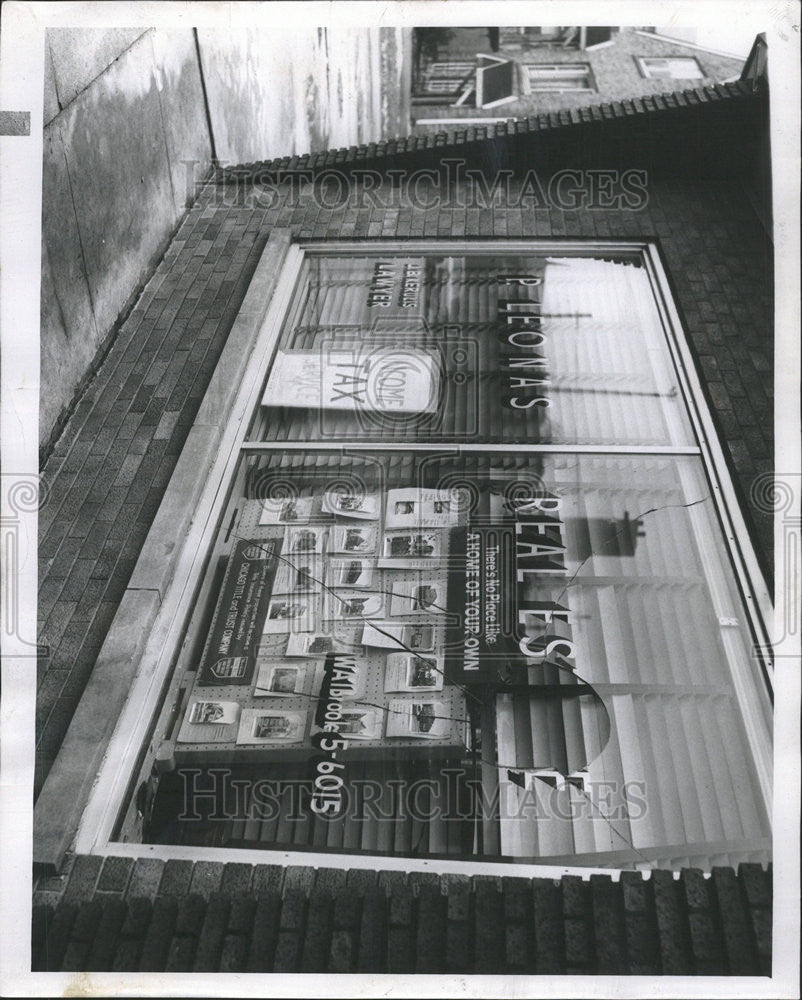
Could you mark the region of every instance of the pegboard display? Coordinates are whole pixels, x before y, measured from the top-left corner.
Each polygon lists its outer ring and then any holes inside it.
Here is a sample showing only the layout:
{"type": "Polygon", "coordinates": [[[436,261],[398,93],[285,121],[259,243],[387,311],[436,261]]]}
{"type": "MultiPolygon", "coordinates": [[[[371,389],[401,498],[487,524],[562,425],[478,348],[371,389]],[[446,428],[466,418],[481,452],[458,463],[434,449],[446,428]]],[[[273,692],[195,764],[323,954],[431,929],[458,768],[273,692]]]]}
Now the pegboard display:
{"type": "Polygon", "coordinates": [[[348,495],[310,493],[273,500],[242,500],[228,536],[226,570],[218,592],[201,659],[207,662],[212,640],[225,633],[228,615],[236,633],[237,573],[248,583],[235,555],[271,558],[269,593],[262,594],[261,625],[242,684],[236,682],[236,671],[218,684],[210,680],[208,672],[190,668],[183,677],[187,690],[172,737],[175,759],[297,759],[311,753],[327,651],[342,653],[358,675],[353,697],[343,697],[341,732],[349,741],[343,757],[395,755],[406,749],[439,751],[467,746],[467,712],[462,690],[442,682],[442,655],[447,615],[449,528],[444,524],[414,530],[396,521],[385,529],[386,495],[363,499],[364,517],[348,510],[348,495]],[[426,638],[417,656],[392,637],[405,628],[426,638]]]}

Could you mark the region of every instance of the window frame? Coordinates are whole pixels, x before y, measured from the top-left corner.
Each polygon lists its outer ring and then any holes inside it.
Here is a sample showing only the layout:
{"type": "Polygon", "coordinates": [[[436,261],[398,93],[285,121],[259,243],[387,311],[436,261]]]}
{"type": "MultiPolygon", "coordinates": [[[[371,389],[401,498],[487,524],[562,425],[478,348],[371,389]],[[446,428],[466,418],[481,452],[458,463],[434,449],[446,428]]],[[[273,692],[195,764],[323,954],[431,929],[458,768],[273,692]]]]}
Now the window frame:
{"type": "Polygon", "coordinates": [[[617,33],[619,29],[612,27],[610,28],[611,36],[609,39],[599,42],[588,44],[586,42],[588,27],[580,27],[580,40],[579,47],[580,51],[595,51],[604,48],[613,46],[616,42],[617,33]]]}
{"type": "MultiPolygon", "coordinates": [[[[637,253],[647,272],[697,444],[692,447],[667,445],[626,448],[630,453],[698,455],[711,486],[723,540],[756,648],[763,655],[762,678],[770,694],[772,683],[769,630],[773,608],[730,477],[729,471],[656,241],[516,239],[501,240],[419,239],[410,241],[357,240],[303,241],[291,244],[229,412],[217,451],[153,627],[145,641],[135,678],[80,821],[74,847],[77,853],[129,856],[371,868],[501,875],[513,873],[533,877],[555,877],[560,873],[614,873],[614,868],[543,862],[537,864],[484,860],[452,860],[306,852],[278,849],[207,848],[112,841],[112,832],[133,790],[140,763],[154,747],[147,748],[170,677],[171,664],[183,638],[206,569],[240,457],[260,451],[347,448],[348,442],[256,442],[246,440],[286,315],[300,279],[306,255],[363,255],[367,252],[413,254],[509,253],[637,253]]],[[[752,756],[771,815],[771,749],[764,761],[754,751],[758,721],[742,711],[752,756]]],[[[560,445],[523,445],[531,451],[569,453],[616,452],[616,446],[560,445]]],[[[732,678],[736,689],[751,678],[732,678]]],[[[421,442],[429,450],[437,450],[437,443],[421,442]]],[[[373,442],[362,446],[371,450],[382,446],[373,442]]],[[[486,445],[486,451],[497,450],[504,445],[486,445]]],[[[414,440],[403,445],[414,449],[414,440]]],[[[441,447],[453,450],[453,443],[441,447]]]]}
{"type": "Polygon", "coordinates": [[[520,100],[517,83],[515,61],[510,58],[504,58],[493,54],[477,53],[477,62],[474,81],[475,103],[477,109],[490,109],[520,100]],[[484,78],[485,72],[492,68],[512,64],[513,93],[507,95],[488,102],[484,101],[484,78]],[[490,65],[479,65],[482,59],[489,61],[490,65]]]}
{"type": "Polygon", "coordinates": [[[597,92],[595,77],[590,63],[552,63],[526,62],[525,67],[531,95],[542,94],[553,94],[574,93],[597,92]],[[558,83],[562,76],[572,80],[580,75],[580,70],[583,78],[587,82],[587,86],[537,87],[533,82],[533,71],[552,71],[553,76],[543,76],[543,80],[553,80],[558,83]],[[571,69],[576,70],[570,79],[567,75],[571,69]]]}
{"type": "Polygon", "coordinates": [[[697,81],[706,79],[706,73],[696,56],[633,56],[640,74],[643,78],[657,80],[676,80],[697,81]],[[690,62],[694,63],[699,72],[699,76],[675,76],[672,72],[667,75],[653,74],[647,64],[657,60],[668,62],[677,61],[690,62]]]}

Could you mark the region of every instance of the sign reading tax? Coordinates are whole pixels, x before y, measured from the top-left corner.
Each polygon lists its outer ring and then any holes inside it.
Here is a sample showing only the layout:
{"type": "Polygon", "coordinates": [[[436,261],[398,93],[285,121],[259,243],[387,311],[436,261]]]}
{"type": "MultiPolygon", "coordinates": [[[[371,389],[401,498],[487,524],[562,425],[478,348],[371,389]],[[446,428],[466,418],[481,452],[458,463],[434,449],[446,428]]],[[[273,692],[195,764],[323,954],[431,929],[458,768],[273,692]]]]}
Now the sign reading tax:
{"type": "Polygon", "coordinates": [[[439,360],[435,353],[412,347],[359,347],[348,350],[331,350],[278,352],[264,393],[263,404],[268,406],[396,413],[416,413],[433,412],[437,409],[439,390],[439,360]]]}

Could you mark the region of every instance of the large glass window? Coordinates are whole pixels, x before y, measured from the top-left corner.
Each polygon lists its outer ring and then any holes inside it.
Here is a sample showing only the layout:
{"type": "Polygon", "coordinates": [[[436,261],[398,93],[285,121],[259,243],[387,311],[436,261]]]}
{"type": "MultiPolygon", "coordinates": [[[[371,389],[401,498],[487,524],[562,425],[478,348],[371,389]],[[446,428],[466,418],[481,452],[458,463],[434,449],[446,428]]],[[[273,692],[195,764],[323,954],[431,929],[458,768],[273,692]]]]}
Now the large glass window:
{"type": "Polygon", "coordinates": [[[164,652],[164,694],[111,839],[199,847],[646,868],[765,862],[770,855],[771,706],[761,663],[753,656],[759,623],[724,526],[727,515],[692,390],[655,272],[655,259],[639,248],[572,246],[475,248],[308,247],[280,322],[263,333],[266,360],[256,404],[233,451],[228,480],[209,486],[220,493],[200,573],[181,584],[192,595],[181,640],[164,652]]]}
{"type": "Polygon", "coordinates": [[[430,440],[637,445],[692,445],[693,438],[648,276],[637,254],[583,255],[395,254],[376,253],[355,255],[307,255],[252,434],[262,440],[430,440]]]}

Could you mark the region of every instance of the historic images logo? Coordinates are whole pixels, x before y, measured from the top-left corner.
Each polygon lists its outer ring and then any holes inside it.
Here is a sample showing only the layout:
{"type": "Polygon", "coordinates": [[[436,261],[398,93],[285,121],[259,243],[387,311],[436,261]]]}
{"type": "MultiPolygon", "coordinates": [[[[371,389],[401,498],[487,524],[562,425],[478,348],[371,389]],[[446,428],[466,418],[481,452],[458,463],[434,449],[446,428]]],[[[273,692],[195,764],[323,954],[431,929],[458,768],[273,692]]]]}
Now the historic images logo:
{"type": "MultiPolygon", "coordinates": [[[[287,207],[310,202],[322,210],[348,209],[411,210],[510,208],[525,209],[591,210],[635,212],[644,210],[648,204],[648,173],[645,169],[589,168],[566,168],[542,176],[536,170],[517,171],[507,168],[490,171],[469,166],[463,158],[445,158],[433,167],[376,169],[372,168],[276,169],[244,170],[222,166],[214,196],[225,204],[256,208],[287,207]]],[[[184,160],[187,198],[196,198],[200,182],[197,162],[184,160]]]]}
{"type": "MultiPolygon", "coordinates": [[[[438,820],[458,822],[482,817],[532,820],[546,818],[575,821],[579,819],[639,820],[648,814],[647,783],[641,780],[620,781],[590,781],[587,776],[560,776],[550,770],[531,777],[521,795],[502,804],[498,786],[490,790],[460,767],[443,768],[443,795],[431,795],[436,783],[432,778],[341,781],[330,766],[322,769],[315,778],[278,780],[240,777],[227,768],[182,768],[182,810],[178,818],[185,822],[225,822],[237,819],[271,820],[281,816],[285,822],[308,822],[308,812],[317,798],[318,804],[337,801],[336,809],[318,808],[319,814],[361,822],[395,823],[406,818],[425,823],[438,820]],[[580,794],[569,797],[558,794],[565,785],[572,785],[580,794]],[[462,787],[472,791],[468,798],[457,790],[462,787]],[[323,776],[336,779],[327,785],[323,776]],[[323,798],[322,786],[327,789],[323,798]]],[[[331,736],[331,744],[342,742],[331,736]]]]}

